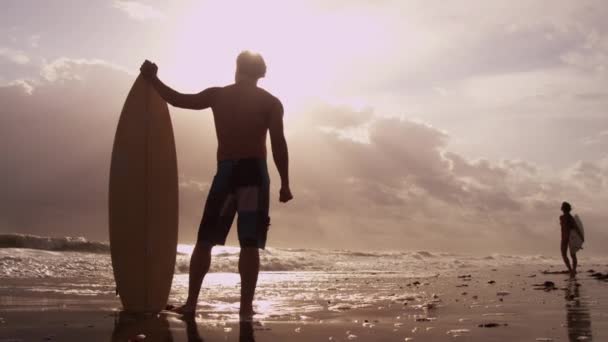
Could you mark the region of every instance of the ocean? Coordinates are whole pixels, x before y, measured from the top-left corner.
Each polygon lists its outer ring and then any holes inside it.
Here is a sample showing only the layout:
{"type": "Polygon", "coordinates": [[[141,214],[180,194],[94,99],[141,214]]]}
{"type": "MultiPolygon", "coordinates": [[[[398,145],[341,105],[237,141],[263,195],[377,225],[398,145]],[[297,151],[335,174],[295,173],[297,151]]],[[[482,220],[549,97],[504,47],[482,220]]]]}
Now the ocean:
{"type": "MultiPolygon", "coordinates": [[[[421,302],[429,295],[417,291],[407,292],[407,286],[416,280],[451,277],[479,270],[536,265],[540,268],[549,268],[562,264],[560,259],[537,255],[532,256],[500,255],[475,256],[427,251],[396,251],[366,252],[343,250],[269,248],[261,253],[261,271],[256,294],[258,311],[263,312],[266,318],[284,318],[323,310],[340,311],[373,306],[399,296],[417,296],[421,302]]],[[[21,310],[30,306],[38,311],[41,307],[69,309],[90,305],[110,310],[120,310],[120,303],[115,294],[115,287],[108,244],[69,237],[55,238],[13,234],[0,235],[0,305],[6,310],[13,308],[21,310]]],[[[238,313],[240,279],[237,270],[239,247],[217,246],[212,251],[212,266],[203,284],[199,311],[220,315],[238,313]]],[[[178,245],[178,253],[170,301],[176,304],[184,302],[187,292],[189,258],[192,245],[178,245]]]]}

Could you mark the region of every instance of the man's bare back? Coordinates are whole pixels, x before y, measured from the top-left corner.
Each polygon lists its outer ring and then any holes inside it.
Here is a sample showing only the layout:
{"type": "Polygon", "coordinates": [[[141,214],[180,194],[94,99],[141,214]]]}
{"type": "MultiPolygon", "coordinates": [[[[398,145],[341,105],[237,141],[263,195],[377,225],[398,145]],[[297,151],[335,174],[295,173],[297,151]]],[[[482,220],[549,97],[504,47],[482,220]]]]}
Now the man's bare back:
{"type": "Polygon", "coordinates": [[[267,131],[276,129],[281,124],[283,109],[279,100],[268,92],[252,84],[240,83],[222,87],[208,88],[199,94],[201,102],[206,102],[212,108],[218,142],[217,160],[225,160],[251,158],[266,158],[266,143],[267,131]]]}

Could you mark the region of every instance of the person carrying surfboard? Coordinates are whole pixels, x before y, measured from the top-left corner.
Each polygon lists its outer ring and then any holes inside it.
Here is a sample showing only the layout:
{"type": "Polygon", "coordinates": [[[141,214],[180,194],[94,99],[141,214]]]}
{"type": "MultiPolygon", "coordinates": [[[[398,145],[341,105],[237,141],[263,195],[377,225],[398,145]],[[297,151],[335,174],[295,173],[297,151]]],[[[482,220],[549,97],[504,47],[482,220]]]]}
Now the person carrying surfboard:
{"type": "Polygon", "coordinates": [[[576,220],[571,214],[572,206],[567,202],[562,202],[561,209],[564,214],[560,216],[561,236],[561,251],[562,257],[572,277],[576,276],[576,272],[578,261],[576,255],[577,251],[582,248],[582,244],[584,241],[584,235],[576,220]],[[572,265],[568,259],[567,252],[570,248],[570,256],[572,259],[572,265]]]}
{"type": "Polygon", "coordinates": [[[157,76],[158,67],[147,59],[139,70],[165,101],[176,107],[198,110],[212,108],[218,142],[217,157],[217,171],[209,191],[198,233],[197,241],[190,260],[189,289],[186,304],[173,310],[184,315],[195,313],[202,281],[209,269],[212,246],[224,244],[235,215],[238,214],[237,227],[241,249],[238,266],[241,279],[241,299],[240,314],[242,318],[250,318],[255,313],[252,306],[259,270],[259,249],[264,249],[270,220],[269,213],[269,178],[266,160],[266,135],[270,134],[272,153],[281,181],[279,200],[283,203],[293,200],[288,175],[288,150],[283,128],[283,107],[279,99],[257,85],[258,80],[266,75],[266,65],[261,55],[246,50],[238,55],[236,62],[235,82],[227,86],[208,88],[197,94],[181,94],[161,82],[157,76]]]}

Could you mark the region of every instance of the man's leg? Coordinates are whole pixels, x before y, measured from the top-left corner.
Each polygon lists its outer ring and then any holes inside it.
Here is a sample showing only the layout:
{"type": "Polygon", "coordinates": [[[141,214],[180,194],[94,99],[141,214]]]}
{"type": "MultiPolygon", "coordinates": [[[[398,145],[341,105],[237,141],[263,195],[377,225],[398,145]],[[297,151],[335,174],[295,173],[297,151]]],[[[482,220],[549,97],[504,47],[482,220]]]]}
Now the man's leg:
{"type": "Polygon", "coordinates": [[[253,302],[260,265],[259,250],[265,247],[266,238],[269,221],[268,215],[269,205],[269,179],[265,160],[249,159],[240,162],[238,173],[240,177],[236,180],[237,187],[236,192],[238,217],[237,228],[241,250],[239,260],[239,271],[241,279],[241,299],[240,314],[242,320],[250,320],[254,313],[253,302]]]}
{"type": "Polygon", "coordinates": [[[195,312],[202,283],[205,276],[209,269],[211,260],[211,254],[212,244],[204,243],[197,242],[195,246],[190,260],[189,281],[189,288],[186,304],[174,311],[185,314],[195,312]]]}
{"type": "Polygon", "coordinates": [[[259,252],[257,247],[243,247],[241,249],[238,266],[241,279],[241,296],[240,315],[243,317],[249,317],[254,314],[253,307],[253,300],[257,282],[260,264],[259,257],[259,252]]]}
{"type": "Polygon", "coordinates": [[[578,262],[577,261],[576,252],[573,252],[571,249],[570,254],[570,255],[572,259],[572,273],[575,274],[577,273],[577,266],[578,262]]]}
{"type": "Polygon", "coordinates": [[[568,258],[567,253],[568,245],[566,241],[566,243],[562,242],[561,245],[561,251],[562,257],[567,267],[568,271],[572,272],[572,268],[570,264],[570,262],[568,258]]]}

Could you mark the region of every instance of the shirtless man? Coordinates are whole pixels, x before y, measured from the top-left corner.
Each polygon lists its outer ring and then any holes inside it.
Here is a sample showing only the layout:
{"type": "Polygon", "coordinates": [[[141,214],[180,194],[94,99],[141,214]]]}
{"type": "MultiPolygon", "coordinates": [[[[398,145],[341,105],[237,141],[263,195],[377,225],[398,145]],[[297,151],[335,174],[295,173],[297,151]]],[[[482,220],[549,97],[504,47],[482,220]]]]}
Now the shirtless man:
{"type": "Polygon", "coordinates": [[[237,228],[241,249],[238,266],[241,279],[241,293],[240,314],[242,318],[251,318],[254,313],[252,304],[259,271],[259,248],[264,249],[269,225],[269,179],[266,161],[266,136],[269,131],[273,157],[281,179],[279,201],[285,203],[292,199],[288,174],[288,151],[283,129],[283,108],[281,102],[268,92],[257,86],[257,81],[266,74],[266,64],[259,54],[243,51],[237,58],[236,64],[235,83],[224,87],[210,87],[197,94],[181,94],[162,83],[157,76],[158,66],[146,60],[139,70],[165,101],[176,107],[199,110],[212,108],[218,142],[217,158],[218,164],[217,171],[210,189],[198,233],[198,238],[191,257],[189,279],[189,291],[186,303],[174,311],[184,314],[191,314],[195,312],[202,281],[209,269],[212,246],[224,244],[235,215],[238,213],[237,228]]]}

